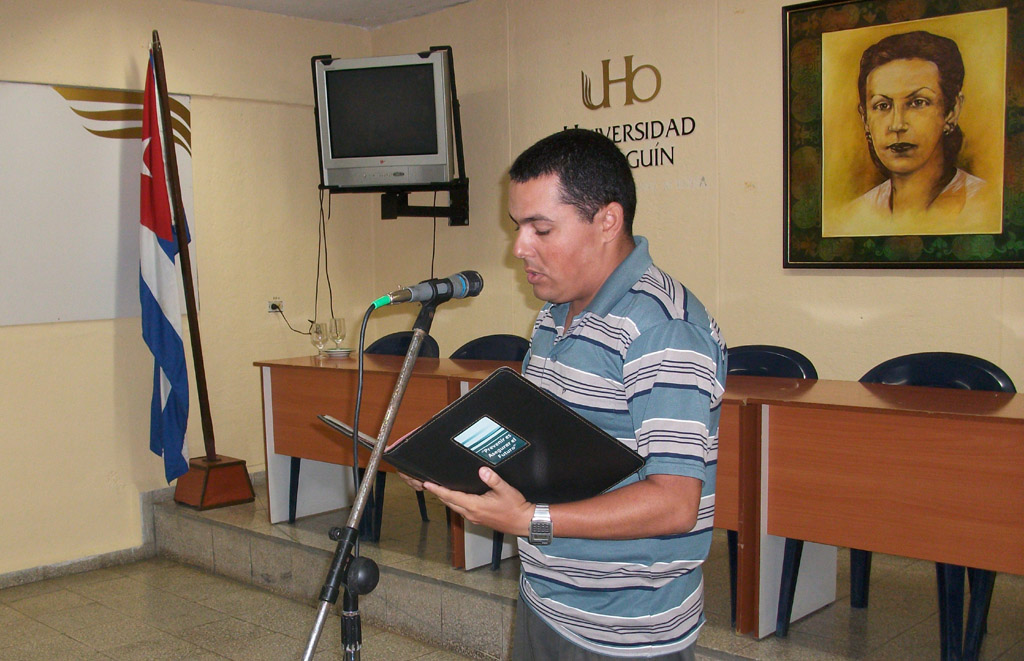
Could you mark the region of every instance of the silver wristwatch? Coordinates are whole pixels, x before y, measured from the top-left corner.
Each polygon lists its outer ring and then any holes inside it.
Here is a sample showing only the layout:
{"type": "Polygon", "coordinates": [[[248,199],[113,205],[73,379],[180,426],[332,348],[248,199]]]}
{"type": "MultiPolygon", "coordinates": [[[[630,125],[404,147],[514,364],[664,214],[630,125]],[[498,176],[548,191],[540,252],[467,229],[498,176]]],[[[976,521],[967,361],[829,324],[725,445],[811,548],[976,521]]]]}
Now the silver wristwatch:
{"type": "Polygon", "coordinates": [[[529,539],[530,544],[535,545],[546,545],[551,543],[552,537],[552,521],[550,516],[549,505],[545,504],[536,504],[532,520],[530,524],[529,539]]]}

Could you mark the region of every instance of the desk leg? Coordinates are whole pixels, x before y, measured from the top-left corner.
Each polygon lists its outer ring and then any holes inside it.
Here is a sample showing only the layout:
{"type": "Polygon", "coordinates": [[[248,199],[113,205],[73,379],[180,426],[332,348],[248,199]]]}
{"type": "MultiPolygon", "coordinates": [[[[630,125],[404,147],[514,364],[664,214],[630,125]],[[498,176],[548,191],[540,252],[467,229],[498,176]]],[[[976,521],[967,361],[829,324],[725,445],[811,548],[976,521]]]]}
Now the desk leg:
{"type": "Polygon", "coordinates": [[[737,628],[737,595],[738,535],[737,531],[727,530],[727,543],[729,562],[730,596],[730,611],[731,625],[734,630],[737,628]]]}
{"type": "Polygon", "coordinates": [[[465,567],[465,543],[464,520],[462,516],[449,510],[449,531],[451,540],[452,552],[452,568],[461,569],[465,567]]]}
{"type": "Polygon", "coordinates": [[[792,608],[796,590],[797,576],[801,562],[804,541],[786,538],[785,542],[783,564],[780,582],[780,596],[778,604],[776,635],[784,639],[788,634],[789,625],[792,618],[792,608]]]}
{"type": "Polygon", "coordinates": [[[996,576],[996,572],[971,568],[967,568],[967,572],[970,588],[970,598],[965,635],[963,644],[965,660],[977,659],[982,641],[986,632],[987,618],[996,576]]]}
{"type": "Polygon", "coordinates": [[[943,563],[936,563],[937,584],[939,604],[940,643],[940,658],[944,661],[953,661],[964,658],[963,653],[963,617],[964,595],[965,567],[943,563]]]}
{"type": "Polygon", "coordinates": [[[295,523],[298,491],[301,463],[301,458],[292,456],[290,464],[288,516],[288,521],[291,525],[295,523]]]}
{"type": "Polygon", "coordinates": [[[739,529],[735,535],[737,540],[736,577],[735,631],[741,634],[756,633],[758,618],[760,568],[759,563],[760,551],[761,407],[756,405],[744,405],[740,407],[739,428],[739,529]]]}

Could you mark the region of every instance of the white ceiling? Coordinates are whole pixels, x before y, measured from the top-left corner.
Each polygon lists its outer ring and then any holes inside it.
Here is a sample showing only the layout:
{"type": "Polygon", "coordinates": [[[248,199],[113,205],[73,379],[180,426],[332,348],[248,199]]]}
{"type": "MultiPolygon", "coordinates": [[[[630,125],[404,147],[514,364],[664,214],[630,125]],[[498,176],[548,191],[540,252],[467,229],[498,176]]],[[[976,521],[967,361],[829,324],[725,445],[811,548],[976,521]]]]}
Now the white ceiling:
{"type": "Polygon", "coordinates": [[[285,15],[294,17],[340,23],[365,28],[373,28],[407,19],[432,13],[451,6],[463,3],[470,0],[196,0],[203,2],[285,15]]]}

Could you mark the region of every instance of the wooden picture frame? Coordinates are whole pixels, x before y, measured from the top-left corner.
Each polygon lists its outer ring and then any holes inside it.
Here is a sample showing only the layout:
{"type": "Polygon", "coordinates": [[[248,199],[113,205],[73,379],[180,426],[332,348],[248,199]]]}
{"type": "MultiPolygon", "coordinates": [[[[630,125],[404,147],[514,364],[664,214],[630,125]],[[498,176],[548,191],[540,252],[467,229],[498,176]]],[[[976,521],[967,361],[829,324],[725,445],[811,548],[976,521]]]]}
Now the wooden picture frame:
{"type": "Polygon", "coordinates": [[[783,7],[784,125],[784,268],[1024,268],[1024,0],[962,0],[954,4],[941,0],[822,0],[783,7]]]}

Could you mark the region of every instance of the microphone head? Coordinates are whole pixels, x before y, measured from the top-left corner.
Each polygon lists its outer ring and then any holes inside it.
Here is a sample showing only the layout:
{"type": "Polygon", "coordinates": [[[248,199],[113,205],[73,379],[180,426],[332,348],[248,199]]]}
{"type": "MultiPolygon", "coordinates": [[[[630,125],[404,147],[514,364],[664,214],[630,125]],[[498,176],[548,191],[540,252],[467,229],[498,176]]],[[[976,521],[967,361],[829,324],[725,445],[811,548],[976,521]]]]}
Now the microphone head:
{"type": "Polygon", "coordinates": [[[463,271],[446,278],[426,280],[416,285],[396,290],[375,301],[375,306],[384,305],[407,302],[443,302],[453,298],[462,298],[478,295],[483,287],[483,281],[479,273],[475,271],[463,271]]]}
{"type": "Polygon", "coordinates": [[[467,270],[458,273],[450,277],[453,287],[452,298],[464,298],[470,296],[477,296],[481,291],[483,287],[483,280],[479,273],[471,270],[467,270]]]}

